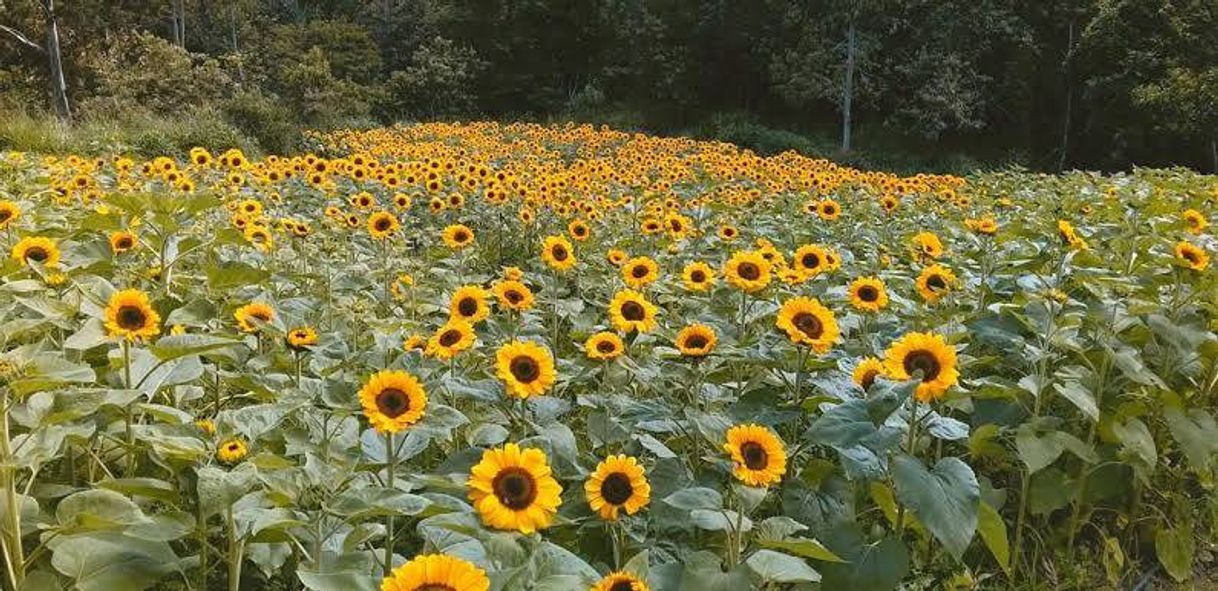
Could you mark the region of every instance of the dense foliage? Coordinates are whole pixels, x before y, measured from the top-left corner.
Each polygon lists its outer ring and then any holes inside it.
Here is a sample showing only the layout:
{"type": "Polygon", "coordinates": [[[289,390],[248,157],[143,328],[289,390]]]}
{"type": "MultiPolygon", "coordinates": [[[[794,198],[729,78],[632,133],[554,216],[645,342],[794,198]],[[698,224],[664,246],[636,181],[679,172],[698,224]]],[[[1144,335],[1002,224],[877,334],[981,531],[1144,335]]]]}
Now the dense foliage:
{"type": "Polygon", "coordinates": [[[316,154],[251,160],[237,150],[172,158],[0,156],[0,295],[0,528],[7,589],[93,591],[159,589],[682,591],[1031,588],[1129,588],[1149,582],[1210,583],[1218,506],[1215,494],[1218,292],[1210,260],[1216,180],[1181,171],[1143,170],[1115,176],[1008,173],[962,177],[864,172],[789,152],[764,158],[732,146],[578,126],[434,124],[311,135],[316,154]]]}
{"type": "Polygon", "coordinates": [[[114,104],[178,116],[186,105],[228,112],[230,102],[240,103],[243,117],[230,119],[274,153],[295,147],[293,139],[265,129],[283,119],[311,126],[451,117],[571,117],[666,132],[696,131],[717,138],[725,134],[758,138],[757,147],[793,148],[810,142],[765,129],[787,129],[819,139],[822,153],[840,147],[843,127],[858,132],[849,146],[873,153],[969,154],[994,163],[1013,162],[1044,171],[1070,167],[1126,168],[1131,164],[1182,164],[1218,170],[1218,10],[1212,2],[1193,0],[1074,0],[1055,2],[1004,0],[758,0],[754,2],[617,0],[393,0],[321,2],[310,0],[160,0],[106,1],[2,0],[0,12],[0,107],[59,109],[78,118],[115,117],[114,104]],[[65,81],[62,105],[57,96],[54,60],[49,59],[50,25],[55,23],[65,81]],[[710,124],[722,113],[743,113],[750,126],[744,134],[710,124]]]}

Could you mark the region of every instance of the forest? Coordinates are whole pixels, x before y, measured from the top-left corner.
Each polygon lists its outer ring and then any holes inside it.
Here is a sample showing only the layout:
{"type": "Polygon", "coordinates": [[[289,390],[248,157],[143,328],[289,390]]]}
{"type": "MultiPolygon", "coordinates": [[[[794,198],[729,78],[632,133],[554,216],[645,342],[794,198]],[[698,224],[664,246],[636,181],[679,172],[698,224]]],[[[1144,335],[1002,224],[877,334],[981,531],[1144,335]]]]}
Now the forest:
{"type": "Polygon", "coordinates": [[[1183,165],[1207,172],[1218,167],[1218,4],[1210,0],[1067,0],[1059,2],[1004,0],[246,0],[0,0],[0,110],[9,118],[52,115],[79,123],[101,120],[192,117],[201,129],[174,148],[225,129],[243,133],[262,151],[288,153],[300,148],[300,128],[325,129],[424,120],[576,120],[644,131],[731,141],[766,154],[788,149],[838,157],[851,164],[893,164],[885,155],[917,154],[929,168],[1020,166],[1043,171],[1183,165]]]}

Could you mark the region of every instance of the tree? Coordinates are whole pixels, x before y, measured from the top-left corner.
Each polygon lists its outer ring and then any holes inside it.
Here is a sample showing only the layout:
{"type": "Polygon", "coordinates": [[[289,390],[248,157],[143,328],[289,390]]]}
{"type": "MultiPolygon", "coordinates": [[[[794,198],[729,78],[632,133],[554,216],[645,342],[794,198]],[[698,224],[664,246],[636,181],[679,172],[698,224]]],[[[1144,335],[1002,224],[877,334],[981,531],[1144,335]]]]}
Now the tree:
{"type": "Polygon", "coordinates": [[[72,115],[68,99],[66,78],[64,72],[60,38],[59,21],[54,0],[38,0],[37,5],[42,14],[45,31],[45,43],[39,44],[15,28],[0,23],[0,30],[6,33],[26,48],[44,55],[47,61],[48,79],[52,105],[59,118],[66,121],[71,121],[72,115]]]}

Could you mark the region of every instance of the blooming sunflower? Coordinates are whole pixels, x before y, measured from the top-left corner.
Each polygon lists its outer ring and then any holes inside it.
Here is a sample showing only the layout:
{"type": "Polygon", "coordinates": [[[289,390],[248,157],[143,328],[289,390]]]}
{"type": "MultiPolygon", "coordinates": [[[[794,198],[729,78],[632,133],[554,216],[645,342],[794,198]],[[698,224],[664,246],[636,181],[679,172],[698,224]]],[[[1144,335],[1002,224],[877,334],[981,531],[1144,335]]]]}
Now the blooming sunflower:
{"type": "Polygon", "coordinates": [[[864,357],[856,366],[852,372],[852,378],[855,384],[867,391],[874,382],[876,378],[885,375],[886,369],[884,363],[875,357],[864,357]]]}
{"type": "Polygon", "coordinates": [[[771,430],[763,426],[755,424],[735,425],[727,431],[724,447],[735,464],[733,472],[737,479],[750,486],[764,487],[779,482],[786,471],[787,456],[783,444],[771,430]]]}
{"type": "Polygon", "coordinates": [[[715,330],[709,326],[700,324],[692,324],[683,328],[677,335],[675,339],[675,345],[683,356],[699,358],[709,355],[715,348],[717,344],[717,336],[715,330]]]}
{"type": "Polygon", "coordinates": [[[9,225],[17,220],[21,215],[21,211],[19,207],[15,202],[8,200],[0,200],[0,229],[4,229],[9,225]]]}
{"type": "Polygon", "coordinates": [[[556,376],[554,360],[549,350],[534,342],[516,340],[500,347],[496,353],[496,374],[504,382],[507,395],[523,399],[542,394],[554,384],[556,376]]]}
{"type": "Polygon", "coordinates": [[[1085,239],[1079,235],[1073,225],[1069,222],[1065,220],[1058,220],[1057,226],[1060,238],[1072,248],[1078,250],[1088,250],[1089,246],[1085,239]]]}
{"type": "Polygon", "coordinates": [[[119,254],[131,250],[138,245],[136,237],[133,233],[126,231],[117,231],[109,234],[109,242],[111,249],[114,254],[119,254]]]}
{"type": "Polygon", "coordinates": [[[489,294],[482,288],[475,285],[467,285],[458,289],[451,298],[449,307],[450,317],[460,319],[472,324],[476,324],[486,318],[490,312],[487,300],[489,294]]]}
{"type": "Polygon", "coordinates": [[[818,215],[822,220],[829,221],[837,220],[840,215],[841,211],[840,205],[835,201],[831,199],[824,199],[819,202],[817,206],[817,211],[818,215]]]}
{"type": "Polygon", "coordinates": [[[628,286],[634,289],[640,289],[655,281],[658,277],[659,273],[659,269],[657,263],[649,257],[643,256],[632,258],[621,267],[621,272],[623,280],[628,286]]]}
{"type": "Polygon", "coordinates": [[[492,289],[501,307],[519,312],[528,311],[534,304],[534,295],[527,285],[517,280],[504,280],[496,283],[492,289]]]}
{"type": "Polygon", "coordinates": [[[609,313],[611,321],[617,330],[624,333],[635,331],[642,333],[655,329],[657,325],[656,317],[657,307],[646,299],[642,294],[633,290],[627,289],[617,292],[609,305],[609,313]]]}
{"type": "Polygon", "coordinates": [[[227,464],[234,464],[240,461],[246,457],[248,453],[248,448],[246,443],[243,439],[234,437],[225,440],[221,442],[216,451],[216,458],[221,462],[227,464]]]}
{"type": "Polygon", "coordinates": [[[604,331],[594,334],[586,340],[584,346],[586,355],[589,359],[600,360],[610,360],[618,357],[624,353],[625,347],[623,340],[616,333],[604,331]]]}
{"type": "Polygon", "coordinates": [[[776,321],[777,327],[785,332],[793,343],[808,345],[818,353],[826,353],[840,337],[840,330],[833,313],[816,299],[801,296],[786,300],[780,309],[776,321]]]}
{"type": "MultiPolygon", "coordinates": [[[[1188,209],[1183,212],[1182,216],[1189,232],[1195,235],[1202,234],[1209,224],[1208,221],[1203,213],[1195,209],[1188,209]]],[[[3,215],[3,203],[0,203],[0,227],[4,226],[3,215]]]]}
{"type": "Polygon", "coordinates": [[[301,326],[290,330],[287,334],[287,343],[290,348],[297,351],[304,350],[306,347],[314,345],[318,342],[318,337],[316,332],[313,328],[306,326],[301,326]]]}
{"type": "Polygon", "coordinates": [[[369,216],[367,220],[367,228],[370,236],[376,240],[383,240],[396,233],[400,226],[399,221],[395,215],[387,211],[379,211],[369,216]]]}
{"type": "Polygon", "coordinates": [[[542,258],[544,262],[555,270],[564,271],[573,267],[576,263],[576,259],[570,242],[565,238],[561,236],[549,236],[544,239],[542,249],[542,258]]]}
{"type": "Polygon", "coordinates": [[[635,575],[624,571],[619,571],[608,574],[588,590],[591,591],[651,591],[647,583],[635,575]]]}
{"type": "Polygon", "coordinates": [[[682,272],[682,280],[686,289],[690,291],[702,292],[710,289],[714,286],[716,279],[714,269],[704,262],[693,262],[686,265],[682,272]]]}
{"type": "Polygon", "coordinates": [[[764,289],[771,282],[771,263],[757,251],[738,251],[731,256],[725,265],[724,274],[727,282],[738,289],[751,293],[764,289]]]}
{"type": "Polygon", "coordinates": [[[55,242],[50,238],[39,236],[24,237],[14,245],[11,252],[11,257],[16,260],[25,264],[38,263],[46,267],[56,267],[60,259],[60,252],[55,242]]]}
{"type": "Polygon", "coordinates": [[[851,305],[857,309],[864,311],[877,312],[887,306],[888,298],[884,284],[878,277],[863,277],[855,280],[848,286],[848,295],[851,305]]]}
{"type": "Polygon", "coordinates": [[[1186,241],[1180,241],[1175,246],[1174,250],[1177,261],[1190,269],[1200,271],[1208,267],[1209,263],[1209,256],[1203,249],[1186,241]]]}
{"type": "Polygon", "coordinates": [[[503,447],[485,450],[480,462],[471,469],[469,481],[469,496],[484,524],[493,528],[531,534],[550,525],[560,505],[562,488],[552,475],[545,453],[538,449],[522,449],[514,443],[509,443],[503,447]]]}
{"type": "Polygon", "coordinates": [[[622,266],[628,258],[629,255],[624,251],[619,249],[610,249],[606,254],[606,260],[611,264],[617,267],[622,266]]]}
{"type": "Polygon", "coordinates": [[[633,515],[645,507],[650,501],[651,488],[646,478],[644,468],[636,458],[624,455],[613,455],[599,463],[596,469],[585,482],[584,488],[590,508],[599,514],[601,518],[607,521],[616,521],[623,510],[629,515],[633,515]]]}
{"type": "Polygon", "coordinates": [[[931,232],[919,232],[911,239],[915,255],[919,258],[936,259],[943,255],[944,249],[943,244],[938,236],[931,232]]]}
{"type": "Polygon", "coordinates": [[[828,269],[829,265],[829,261],[826,249],[821,246],[813,244],[806,244],[797,249],[793,256],[794,269],[805,277],[812,277],[828,269]]]}
{"type": "Polygon", "coordinates": [[[365,383],[359,392],[359,398],[364,414],[373,428],[380,433],[395,433],[406,429],[423,418],[428,399],[425,389],[415,376],[407,372],[398,370],[383,370],[372,375],[365,383]]]}
{"type": "Polygon", "coordinates": [[[104,323],[110,336],[124,337],[129,340],[156,336],[159,332],[160,315],[151,307],[148,295],[139,289],[128,289],[115,292],[110,298],[104,314],[104,323]]]}
{"type": "Polygon", "coordinates": [[[445,227],[442,233],[442,238],[447,247],[453,250],[459,250],[468,246],[474,242],[475,235],[472,229],[465,225],[461,224],[454,224],[445,227]]]}
{"type": "Polygon", "coordinates": [[[921,382],[918,386],[915,395],[920,401],[930,401],[938,398],[958,380],[956,349],[946,343],[942,336],[932,333],[911,332],[904,335],[890,346],[885,353],[886,375],[896,380],[910,380],[916,372],[921,372],[921,382]]]}
{"type": "Polygon", "coordinates": [[[917,290],[924,300],[930,303],[934,303],[949,293],[957,282],[957,278],[951,270],[941,265],[933,264],[922,270],[916,281],[917,290]]]}
{"type": "Polygon", "coordinates": [[[582,242],[588,239],[591,235],[591,231],[587,224],[582,220],[576,219],[568,224],[568,232],[574,240],[582,242]]]}
{"type": "Polygon", "coordinates": [[[732,241],[739,237],[739,231],[735,226],[729,225],[723,225],[718,229],[717,234],[720,239],[724,241],[732,241]]]}
{"type": "Polygon", "coordinates": [[[275,315],[273,308],[262,302],[253,302],[240,307],[234,312],[234,316],[237,321],[239,327],[243,332],[252,333],[257,331],[261,325],[272,322],[275,315]]]}
{"type": "Polygon", "coordinates": [[[437,330],[428,340],[425,351],[427,355],[444,360],[452,359],[455,355],[474,346],[475,336],[473,327],[467,322],[458,318],[451,318],[448,322],[437,330]]]}
{"type": "Polygon", "coordinates": [[[396,568],[381,582],[380,591],[490,591],[490,582],[484,570],[463,559],[443,554],[419,554],[408,562],[396,568]]]}

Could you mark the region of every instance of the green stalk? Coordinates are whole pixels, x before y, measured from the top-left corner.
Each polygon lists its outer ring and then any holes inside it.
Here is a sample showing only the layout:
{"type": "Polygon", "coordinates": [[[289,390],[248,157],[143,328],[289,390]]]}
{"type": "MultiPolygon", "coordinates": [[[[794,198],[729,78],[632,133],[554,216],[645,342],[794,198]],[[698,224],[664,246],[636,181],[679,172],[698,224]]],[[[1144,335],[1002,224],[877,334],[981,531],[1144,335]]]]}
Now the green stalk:
{"type": "MultiPolygon", "coordinates": [[[[136,468],[135,445],[135,441],[133,429],[133,420],[132,405],[129,403],[125,409],[125,417],[126,453],[126,475],[129,477],[133,476],[136,468]]],[[[130,357],[130,341],[124,338],[122,341],[122,349],[124,368],[124,382],[127,389],[133,388],[132,379],[130,357]]]]}
{"type": "MultiPolygon", "coordinates": [[[[384,564],[383,573],[385,577],[389,577],[392,570],[392,561],[394,534],[394,516],[391,514],[386,517],[386,540],[384,548],[384,556],[383,560],[384,564]]],[[[385,436],[388,460],[387,461],[387,487],[391,489],[394,487],[395,471],[396,459],[392,432],[387,432],[385,436]]]]}
{"type": "Polygon", "coordinates": [[[226,521],[228,532],[228,591],[240,591],[240,582],[243,557],[243,541],[237,538],[236,527],[231,505],[226,508],[226,521]]]}
{"type": "Polygon", "coordinates": [[[25,571],[25,560],[21,537],[21,516],[19,500],[17,496],[15,466],[12,460],[8,414],[9,408],[9,391],[7,387],[0,389],[3,395],[0,399],[0,434],[0,485],[3,489],[8,509],[5,521],[2,525],[3,531],[0,540],[3,544],[3,552],[8,578],[12,589],[19,589],[24,579],[25,571]]]}

